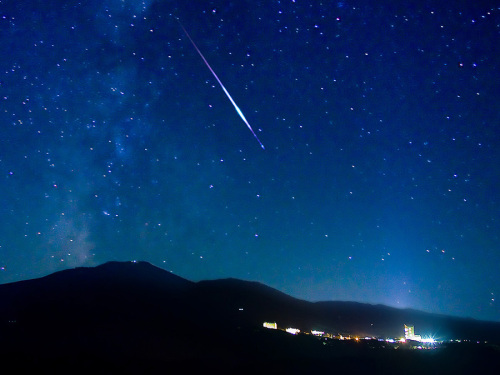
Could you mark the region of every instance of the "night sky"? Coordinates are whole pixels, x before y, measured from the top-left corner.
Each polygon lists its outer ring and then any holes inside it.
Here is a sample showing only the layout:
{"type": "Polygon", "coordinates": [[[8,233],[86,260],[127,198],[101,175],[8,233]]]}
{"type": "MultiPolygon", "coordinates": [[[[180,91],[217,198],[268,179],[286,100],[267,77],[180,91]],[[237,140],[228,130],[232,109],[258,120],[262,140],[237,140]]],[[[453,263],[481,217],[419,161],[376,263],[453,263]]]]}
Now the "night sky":
{"type": "Polygon", "coordinates": [[[500,150],[500,9],[495,1],[367,1],[237,0],[229,1],[37,0],[0,0],[0,284],[38,277],[63,269],[97,265],[110,260],[145,260],[190,280],[232,277],[260,282],[305,300],[351,300],[481,319],[500,321],[500,150]],[[181,22],[245,116],[266,149],[261,148],[176,20],[181,22]]]}

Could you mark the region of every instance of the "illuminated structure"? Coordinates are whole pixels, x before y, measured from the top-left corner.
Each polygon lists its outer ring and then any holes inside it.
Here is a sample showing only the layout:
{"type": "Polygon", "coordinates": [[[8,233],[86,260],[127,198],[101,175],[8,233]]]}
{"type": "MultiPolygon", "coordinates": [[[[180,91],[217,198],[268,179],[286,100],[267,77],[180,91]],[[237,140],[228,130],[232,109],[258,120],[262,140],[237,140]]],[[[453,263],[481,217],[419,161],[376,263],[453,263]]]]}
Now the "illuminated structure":
{"type": "Polygon", "coordinates": [[[277,323],[275,322],[264,322],[263,325],[264,328],[273,329],[277,329],[277,323]]]}
{"type": "Polygon", "coordinates": [[[409,326],[405,325],[404,327],[405,333],[405,338],[408,339],[413,336],[414,336],[414,326],[409,326]]]}
{"type": "Polygon", "coordinates": [[[315,330],[311,330],[311,334],[317,336],[323,336],[324,334],[324,332],[322,331],[315,330]]]}
{"type": "Polygon", "coordinates": [[[286,328],[286,332],[287,332],[291,334],[295,335],[299,333],[300,333],[300,329],[294,328],[286,328]]]}
{"type": "Polygon", "coordinates": [[[407,340],[420,341],[422,340],[420,335],[415,335],[414,328],[414,326],[410,326],[404,325],[405,333],[405,339],[407,340]]]}

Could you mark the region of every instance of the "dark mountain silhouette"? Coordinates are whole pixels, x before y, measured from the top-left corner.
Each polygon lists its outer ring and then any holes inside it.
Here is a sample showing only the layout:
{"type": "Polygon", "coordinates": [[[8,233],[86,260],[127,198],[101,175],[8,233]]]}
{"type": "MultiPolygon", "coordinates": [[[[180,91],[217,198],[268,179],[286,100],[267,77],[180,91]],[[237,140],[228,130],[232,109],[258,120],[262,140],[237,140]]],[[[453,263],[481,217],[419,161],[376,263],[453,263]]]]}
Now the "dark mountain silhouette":
{"type": "MultiPolygon", "coordinates": [[[[236,371],[288,370],[299,372],[312,365],[325,369],[333,365],[346,371],[372,369],[374,365],[399,369],[408,361],[408,353],[395,355],[392,351],[366,351],[364,346],[338,342],[327,344],[311,336],[293,336],[286,333],[262,328],[263,321],[276,321],[279,327],[295,327],[305,331],[315,329],[327,332],[365,336],[398,337],[403,335],[403,324],[414,323],[417,333],[431,333],[443,339],[455,338],[496,342],[500,336],[500,324],[392,308],[385,306],[346,302],[307,302],[292,297],[260,283],[231,279],[191,282],[145,262],[111,262],[92,268],[79,268],[58,272],[38,279],[0,285],[0,361],[18,365],[20,370],[48,367],[63,372],[69,367],[71,373],[94,371],[97,366],[115,372],[156,372],[167,367],[189,372],[210,369],[236,371]]],[[[439,365],[434,357],[416,358],[421,354],[414,353],[412,358],[413,368],[425,371],[427,365],[439,365]]],[[[470,365],[479,360],[490,360],[499,354],[490,346],[471,358],[470,365]]],[[[441,368],[467,368],[467,363],[456,362],[457,353],[456,349],[441,368]]]]}

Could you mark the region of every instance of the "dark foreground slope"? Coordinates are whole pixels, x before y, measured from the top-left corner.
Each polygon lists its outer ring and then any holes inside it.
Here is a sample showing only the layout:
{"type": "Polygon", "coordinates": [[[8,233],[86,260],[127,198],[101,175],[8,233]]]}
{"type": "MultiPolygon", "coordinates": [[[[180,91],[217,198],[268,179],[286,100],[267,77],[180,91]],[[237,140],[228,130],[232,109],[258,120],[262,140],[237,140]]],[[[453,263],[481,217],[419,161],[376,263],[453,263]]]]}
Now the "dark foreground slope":
{"type": "Polygon", "coordinates": [[[499,352],[494,345],[459,345],[424,353],[408,350],[383,349],[376,341],[363,343],[327,341],[304,335],[295,336],[261,328],[263,321],[276,321],[280,327],[291,326],[305,330],[314,329],[355,334],[384,333],[394,330],[401,332],[402,325],[409,319],[418,327],[426,325],[436,331],[480,337],[494,339],[499,336],[500,324],[452,318],[380,306],[346,303],[312,303],[298,300],[259,283],[230,279],[193,283],[144,262],[112,262],[93,268],[81,268],[59,272],[40,279],[0,285],[0,360],[4,366],[13,365],[21,372],[50,368],[52,372],[71,373],[105,372],[120,373],[164,373],[170,370],[185,373],[213,370],[220,372],[309,373],[312,369],[330,372],[334,369],[348,372],[394,373],[398,372],[415,373],[419,371],[448,373],[474,370],[477,363],[498,364],[499,352]]]}

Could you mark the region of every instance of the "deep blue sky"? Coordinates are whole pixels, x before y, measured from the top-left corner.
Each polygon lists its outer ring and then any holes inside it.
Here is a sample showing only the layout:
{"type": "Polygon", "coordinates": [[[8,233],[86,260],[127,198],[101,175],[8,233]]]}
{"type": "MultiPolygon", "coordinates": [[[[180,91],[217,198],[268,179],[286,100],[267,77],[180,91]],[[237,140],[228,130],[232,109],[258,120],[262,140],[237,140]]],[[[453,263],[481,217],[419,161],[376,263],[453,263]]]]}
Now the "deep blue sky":
{"type": "Polygon", "coordinates": [[[99,264],[111,260],[145,260],[191,280],[232,277],[258,281],[306,300],[348,300],[384,304],[460,316],[500,321],[500,206],[499,51],[500,7],[485,1],[227,1],[4,0],[0,2],[0,283],[39,277],[61,269],[99,264]],[[267,149],[262,150],[174,18],[180,19],[267,149]]]}

